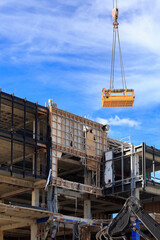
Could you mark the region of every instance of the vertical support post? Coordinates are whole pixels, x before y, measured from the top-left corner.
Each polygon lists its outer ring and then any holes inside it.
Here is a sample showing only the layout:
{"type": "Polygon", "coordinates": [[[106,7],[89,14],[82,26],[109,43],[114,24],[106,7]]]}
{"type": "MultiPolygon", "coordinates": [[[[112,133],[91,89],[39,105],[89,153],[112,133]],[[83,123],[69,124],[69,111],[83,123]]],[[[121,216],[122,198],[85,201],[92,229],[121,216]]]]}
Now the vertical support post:
{"type": "Polygon", "coordinates": [[[105,157],[105,152],[103,152],[103,158],[102,156],[103,162],[103,187],[105,187],[105,160],[106,162],[105,157]]]}
{"type": "Polygon", "coordinates": [[[3,240],[4,238],[4,233],[1,229],[0,231],[0,240],[3,240]]]}
{"type": "Polygon", "coordinates": [[[139,199],[140,199],[140,193],[139,189],[136,189],[135,194],[136,198],[139,199]]]}
{"type": "MultiPolygon", "coordinates": [[[[87,195],[84,195],[84,218],[90,219],[92,218],[91,213],[91,202],[89,194],[85,194],[87,195]]],[[[86,167],[85,169],[84,179],[84,183],[87,185],[91,185],[91,171],[87,171],[86,167]]]]}
{"type": "MultiPolygon", "coordinates": [[[[32,192],[32,206],[35,206],[39,207],[39,189],[34,189],[32,192]]],[[[37,233],[38,229],[37,224],[32,224],[31,227],[31,240],[35,240],[37,239],[36,235],[37,237],[37,233]]]]}
{"type": "Polygon", "coordinates": [[[46,172],[47,174],[48,162],[47,149],[44,149],[43,152],[43,156],[42,169],[42,173],[41,173],[43,177],[46,177],[47,176],[46,172]],[[47,159],[47,163],[46,161],[47,159]]]}
{"type": "Polygon", "coordinates": [[[139,156],[136,152],[135,154],[135,173],[136,179],[139,179],[139,156]]]}
{"type": "Polygon", "coordinates": [[[32,192],[32,206],[36,206],[39,207],[39,189],[34,189],[32,192]]]}
{"type": "Polygon", "coordinates": [[[37,163],[37,175],[40,176],[41,174],[40,170],[41,160],[41,156],[42,152],[40,151],[38,152],[37,163]]]}
{"type": "Polygon", "coordinates": [[[32,224],[31,227],[31,240],[35,240],[37,239],[36,235],[37,237],[37,231],[38,229],[37,224],[32,224]]]}
{"type": "Polygon", "coordinates": [[[35,122],[35,164],[34,168],[35,166],[34,171],[35,179],[37,176],[37,131],[38,125],[37,127],[38,121],[38,113],[37,104],[36,102],[36,107],[35,122]]]}
{"type": "Polygon", "coordinates": [[[135,179],[136,181],[135,177],[136,179],[135,170],[136,165],[135,162],[135,155],[134,146],[131,142],[131,151],[130,149],[131,153],[131,158],[130,156],[131,162],[131,196],[135,196],[136,194],[136,188],[135,179]]]}
{"type": "Polygon", "coordinates": [[[40,140],[40,123],[41,122],[37,121],[37,140],[40,140]]]}
{"type": "Polygon", "coordinates": [[[33,153],[32,158],[32,173],[34,176],[35,170],[35,153],[33,153]]]}
{"type": "Polygon", "coordinates": [[[91,201],[89,195],[85,197],[87,198],[84,200],[84,218],[91,219],[92,218],[91,213],[91,201]]]}
{"type": "Polygon", "coordinates": [[[146,151],[146,145],[143,141],[142,146],[142,171],[143,179],[142,188],[145,189],[146,183],[146,159],[145,155],[146,151]]]}
{"type": "Polygon", "coordinates": [[[122,174],[122,192],[124,192],[124,154],[123,145],[122,143],[121,150],[122,151],[121,158],[121,166],[122,172],[121,170],[122,174]]]}
{"type": "Polygon", "coordinates": [[[55,150],[52,150],[52,177],[57,178],[58,176],[58,158],[61,158],[62,154],[63,153],[55,150]]]}
{"type": "Polygon", "coordinates": [[[52,153],[52,177],[53,177],[57,178],[58,176],[57,171],[58,165],[57,152],[53,150],[52,153]]]}
{"type": "Polygon", "coordinates": [[[26,101],[24,98],[24,135],[23,150],[23,177],[25,177],[25,162],[26,158],[25,160],[26,150],[26,101]]]}
{"type": "Polygon", "coordinates": [[[153,180],[155,183],[155,147],[153,145],[153,180]]]}
{"type": "Polygon", "coordinates": [[[47,137],[46,135],[47,139],[47,172],[45,172],[45,175],[49,175],[48,174],[50,170],[51,168],[52,170],[52,139],[51,134],[52,118],[52,111],[50,107],[47,111],[47,137]]]}
{"type": "Polygon", "coordinates": [[[13,136],[14,122],[14,97],[12,94],[12,118],[11,122],[12,120],[11,125],[11,164],[10,169],[11,175],[12,177],[13,171],[13,136]]]}
{"type": "Polygon", "coordinates": [[[33,120],[33,139],[35,139],[35,120],[33,120]]]}

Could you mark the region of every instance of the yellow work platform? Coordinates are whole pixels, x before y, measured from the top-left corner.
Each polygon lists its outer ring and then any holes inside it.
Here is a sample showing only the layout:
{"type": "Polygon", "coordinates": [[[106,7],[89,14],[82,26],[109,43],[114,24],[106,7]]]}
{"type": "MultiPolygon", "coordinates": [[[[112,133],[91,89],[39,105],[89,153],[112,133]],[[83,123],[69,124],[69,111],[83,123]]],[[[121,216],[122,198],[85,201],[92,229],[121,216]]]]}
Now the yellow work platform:
{"type": "Polygon", "coordinates": [[[132,107],[134,102],[135,97],[133,89],[107,89],[103,88],[102,93],[102,107],[132,107]]]}

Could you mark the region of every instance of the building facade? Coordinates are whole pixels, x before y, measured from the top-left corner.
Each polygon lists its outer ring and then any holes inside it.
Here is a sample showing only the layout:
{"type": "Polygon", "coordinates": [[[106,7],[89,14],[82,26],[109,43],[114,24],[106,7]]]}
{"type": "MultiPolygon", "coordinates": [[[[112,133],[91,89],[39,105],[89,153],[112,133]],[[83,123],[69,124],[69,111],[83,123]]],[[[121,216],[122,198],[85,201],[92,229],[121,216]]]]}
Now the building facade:
{"type": "MultiPolygon", "coordinates": [[[[111,221],[113,214],[118,212],[122,207],[126,199],[132,195],[137,196],[142,202],[146,210],[151,213],[159,213],[160,190],[159,185],[158,172],[160,169],[160,150],[150,147],[143,143],[139,146],[134,146],[131,142],[117,140],[109,137],[109,125],[103,125],[60,109],[50,101],[49,106],[45,107],[39,105],[0,91],[0,211],[0,240],[4,239],[27,240],[55,239],[59,240],[64,239],[95,239],[95,234],[99,231],[102,226],[106,225],[111,221]]],[[[158,215],[154,216],[158,219],[158,215]]]]}

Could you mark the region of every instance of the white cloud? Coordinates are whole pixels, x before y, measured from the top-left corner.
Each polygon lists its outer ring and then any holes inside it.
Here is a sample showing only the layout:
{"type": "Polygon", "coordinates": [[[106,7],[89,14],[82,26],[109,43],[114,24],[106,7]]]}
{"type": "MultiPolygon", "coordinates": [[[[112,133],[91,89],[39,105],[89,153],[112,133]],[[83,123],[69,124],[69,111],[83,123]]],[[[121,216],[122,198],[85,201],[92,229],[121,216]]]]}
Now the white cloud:
{"type": "Polygon", "coordinates": [[[115,118],[104,119],[102,118],[97,118],[96,121],[100,123],[105,125],[106,124],[110,125],[111,126],[125,126],[134,127],[138,127],[140,124],[140,122],[127,118],[121,118],[117,116],[115,116],[115,118]]]}
{"type": "MultiPolygon", "coordinates": [[[[14,0],[8,0],[0,4],[0,16],[1,20],[0,24],[1,32],[1,37],[7,39],[9,43],[6,50],[11,54],[21,51],[24,56],[42,54],[49,57],[58,53],[69,54],[67,53],[77,54],[88,53],[92,55],[96,53],[107,55],[107,50],[111,50],[112,32],[112,22],[111,17],[112,3],[106,0],[87,0],[84,2],[72,0],[64,1],[57,1],[51,2],[48,0],[39,2],[35,0],[26,2],[14,0]]],[[[160,5],[158,0],[153,4],[157,7],[153,9],[151,1],[145,0],[136,0],[127,2],[124,0],[119,2],[120,12],[120,32],[122,43],[126,50],[130,48],[131,50],[131,45],[142,47],[156,53],[160,54],[156,47],[159,46],[160,38],[160,34],[157,30],[159,27],[156,16],[159,14],[160,5]]]]}
{"type": "MultiPolygon", "coordinates": [[[[109,88],[109,78],[112,35],[112,20],[111,15],[112,5],[112,1],[106,0],[87,0],[83,1],[77,0],[56,0],[52,1],[46,0],[29,0],[27,1],[13,0],[0,1],[0,44],[1,48],[0,55],[0,62],[4,60],[8,63],[19,64],[27,63],[32,64],[47,62],[56,63],[74,67],[80,67],[80,70],[72,70],[68,73],[62,66],[59,83],[61,87],[65,81],[69,88],[75,90],[77,89],[92,101],[92,106],[101,107],[101,89],[104,87],[109,88]]],[[[119,0],[120,16],[120,34],[127,84],[128,88],[135,88],[136,97],[135,102],[135,107],[148,105],[152,98],[152,104],[156,104],[160,102],[160,80],[159,82],[160,68],[160,37],[159,24],[157,20],[160,10],[160,0],[155,0],[153,5],[152,1],[148,0],[131,0],[133,1],[119,0]]],[[[46,73],[44,70],[43,81],[51,81],[53,73],[46,73]]],[[[119,87],[118,84],[121,84],[121,79],[117,78],[115,87],[119,87]]],[[[120,74],[118,63],[116,67],[118,73],[120,74]]],[[[40,73],[37,79],[42,79],[40,73]]]]}

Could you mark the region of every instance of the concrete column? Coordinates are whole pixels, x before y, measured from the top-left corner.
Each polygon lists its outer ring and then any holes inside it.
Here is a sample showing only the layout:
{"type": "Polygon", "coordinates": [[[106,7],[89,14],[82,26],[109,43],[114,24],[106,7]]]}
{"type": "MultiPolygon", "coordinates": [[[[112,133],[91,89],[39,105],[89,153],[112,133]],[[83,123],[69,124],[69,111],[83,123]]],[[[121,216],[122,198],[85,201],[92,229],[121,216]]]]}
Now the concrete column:
{"type": "Polygon", "coordinates": [[[40,140],[40,122],[38,120],[37,125],[37,140],[40,140]]]}
{"type": "Polygon", "coordinates": [[[139,155],[137,154],[135,154],[135,174],[138,178],[139,174],[139,155]]]}
{"type": "Polygon", "coordinates": [[[36,173],[34,172],[35,170],[35,153],[33,153],[32,158],[32,174],[36,173]]]}
{"type": "MultiPolygon", "coordinates": [[[[92,218],[91,213],[91,202],[89,194],[85,194],[87,195],[84,195],[84,218],[90,219],[92,218]]],[[[84,179],[84,183],[87,185],[91,185],[91,171],[87,171],[87,169],[85,169],[84,179]]]]}
{"type": "Polygon", "coordinates": [[[62,154],[63,153],[58,151],[52,150],[52,177],[53,177],[57,178],[58,176],[58,159],[61,158],[62,154]]]}
{"type": "MultiPolygon", "coordinates": [[[[40,171],[41,159],[40,152],[38,152],[37,156],[38,154],[37,159],[37,175],[40,175],[40,171]]],[[[33,153],[32,160],[32,174],[36,173],[35,172],[35,153],[33,153]]]]}
{"type": "Polygon", "coordinates": [[[131,163],[130,162],[131,174],[131,196],[135,196],[136,188],[135,184],[136,178],[135,180],[136,174],[135,176],[136,169],[135,171],[136,166],[135,153],[134,146],[135,145],[131,144],[131,148],[130,152],[131,150],[131,155],[130,159],[131,163]]]}
{"type": "Polygon", "coordinates": [[[33,120],[33,139],[35,139],[35,120],[33,120]]]}
{"type": "MultiPolygon", "coordinates": [[[[39,207],[39,189],[34,189],[32,192],[32,206],[35,206],[39,207]]],[[[31,227],[31,240],[37,240],[37,236],[36,238],[37,234],[37,230],[38,230],[37,224],[32,224],[31,227]]]]}
{"type": "Polygon", "coordinates": [[[141,190],[137,189],[135,191],[135,195],[139,200],[140,198],[140,191],[141,190]]]}
{"type": "MultiPolygon", "coordinates": [[[[85,194],[87,195],[84,195],[84,218],[90,219],[92,218],[91,213],[91,202],[89,194],[85,194]]],[[[91,185],[91,171],[87,171],[87,169],[85,169],[84,179],[84,183],[87,185],[91,185]]]]}
{"type": "Polygon", "coordinates": [[[37,231],[38,229],[37,224],[32,224],[31,227],[31,240],[37,240],[37,231]]]}
{"type": "Polygon", "coordinates": [[[91,213],[91,200],[90,199],[86,199],[85,201],[84,199],[84,218],[91,219],[92,218],[91,213]]]}
{"type": "Polygon", "coordinates": [[[39,189],[34,189],[32,192],[32,206],[36,206],[39,207],[39,189]]]}
{"type": "Polygon", "coordinates": [[[40,171],[41,159],[41,152],[38,152],[37,163],[37,175],[41,176],[40,175],[40,171]]]}

